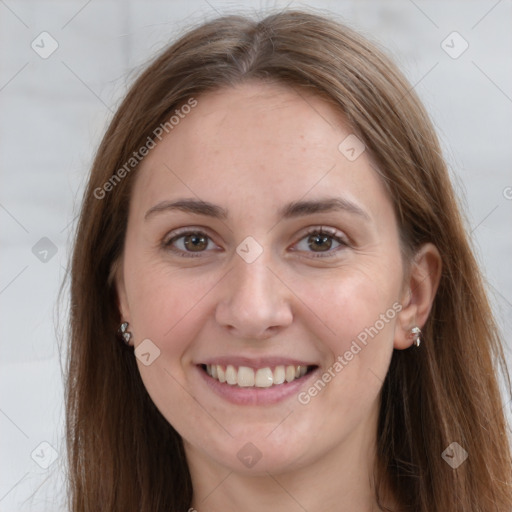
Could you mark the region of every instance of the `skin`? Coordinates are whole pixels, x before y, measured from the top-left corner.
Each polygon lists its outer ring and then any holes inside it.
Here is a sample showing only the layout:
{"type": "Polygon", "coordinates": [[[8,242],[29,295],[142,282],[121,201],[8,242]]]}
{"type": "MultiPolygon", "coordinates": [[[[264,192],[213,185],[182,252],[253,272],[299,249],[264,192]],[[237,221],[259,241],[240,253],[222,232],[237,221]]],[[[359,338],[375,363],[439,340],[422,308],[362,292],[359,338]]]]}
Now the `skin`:
{"type": "MultiPolygon", "coordinates": [[[[197,97],[198,104],[148,155],[139,168],[132,195],[124,251],[116,278],[121,315],[129,323],[135,348],[148,337],[161,353],[148,367],[136,359],[143,382],[157,407],[183,438],[194,487],[193,507],[199,511],[329,511],[376,511],[372,477],[380,392],[394,349],[406,349],[413,343],[408,332],[416,325],[422,328],[428,316],[440,276],[440,257],[433,244],[424,245],[410,263],[403,265],[393,205],[366,151],[350,162],[337,147],[351,132],[337,112],[321,98],[278,85],[252,82],[197,97]],[[299,403],[296,394],[274,405],[236,405],[213,393],[200,377],[196,365],[209,358],[234,355],[292,357],[317,364],[321,376],[364,330],[396,304],[402,308],[307,405],[299,403]],[[369,218],[346,211],[322,212],[290,219],[277,218],[278,209],[292,201],[321,199],[340,196],[358,205],[369,218]],[[180,198],[200,199],[224,207],[230,215],[224,220],[182,211],[163,211],[144,218],[147,211],[160,202],[180,198]],[[206,233],[208,242],[188,258],[162,247],[180,227],[206,233]],[[308,246],[307,229],[329,227],[346,240],[346,246],[330,238],[316,251],[308,246]],[[248,235],[255,239],[264,252],[249,264],[235,250],[248,235]],[[252,468],[245,467],[236,455],[250,441],[262,456],[252,468]]],[[[172,244],[179,251],[190,251],[183,237],[172,244]]]]}

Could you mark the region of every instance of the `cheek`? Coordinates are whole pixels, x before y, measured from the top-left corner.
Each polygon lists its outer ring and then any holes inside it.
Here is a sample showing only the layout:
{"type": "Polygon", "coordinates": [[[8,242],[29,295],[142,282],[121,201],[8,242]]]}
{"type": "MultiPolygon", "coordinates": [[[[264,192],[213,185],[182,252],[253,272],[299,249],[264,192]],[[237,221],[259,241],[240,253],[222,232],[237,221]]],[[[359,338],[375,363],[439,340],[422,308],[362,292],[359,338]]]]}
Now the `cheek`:
{"type": "Polygon", "coordinates": [[[197,319],[206,295],[212,290],[218,280],[218,276],[210,275],[203,272],[201,275],[193,269],[181,269],[171,268],[162,261],[154,262],[140,258],[126,259],[126,274],[125,278],[127,293],[130,298],[130,310],[132,314],[133,333],[136,344],[146,338],[150,339],[166,354],[178,357],[183,353],[187,345],[201,326],[197,319]]]}
{"type": "Polygon", "coordinates": [[[340,270],[322,279],[305,280],[297,294],[306,298],[306,303],[324,326],[323,332],[327,334],[323,339],[337,355],[349,350],[353,341],[357,340],[363,344],[375,338],[383,339],[392,336],[397,311],[400,307],[398,300],[400,288],[399,279],[389,277],[400,273],[383,273],[376,269],[371,273],[368,268],[363,269],[355,267],[340,270]]]}
{"type": "Polygon", "coordinates": [[[160,354],[148,365],[143,364],[142,359],[137,358],[137,365],[145,387],[155,405],[166,419],[182,435],[190,431],[191,425],[198,424],[208,432],[215,432],[219,436],[225,435],[218,423],[200,407],[187,389],[186,363],[190,348],[204,326],[204,313],[205,297],[218,281],[218,276],[196,275],[188,269],[171,270],[163,263],[144,262],[134,259],[126,262],[126,273],[132,271],[127,281],[127,291],[130,297],[130,307],[134,329],[135,348],[144,340],[149,339],[157,346],[160,354]]]}
{"type": "MultiPolygon", "coordinates": [[[[323,395],[322,399],[316,401],[318,405],[322,402],[343,411],[344,418],[350,417],[350,411],[361,410],[363,403],[369,407],[378,394],[386,375],[393,350],[394,331],[397,315],[402,307],[398,301],[400,285],[399,279],[390,278],[391,274],[400,277],[400,272],[383,274],[378,271],[372,273],[367,269],[353,268],[340,273],[336,279],[330,279],[323,282],[314,279],[308,285],[308,302],[322,324],[317,333],[322,333],[321,343],[327,355],[321,377],[326,385],[325,390],[321,383],[304,397],[303,403],[309,402],[317,393],[323,395]]],[[[300,294],[305,294],[306,290],[301,290],[300,294]]]]}
{"type": "Polygon", "coordinates": [[[397,299],[398,295],[397,288],[393,287],[386,289],[373,280],[351,279],[344,283],[344,288],[333,301],[340,309],[335,320],[337,329],[342,332],[341,338],[346,342],[342,348],[348,350],[353,341],[357,341],[363,345],[373,339],[386,340],[392,333],[396,315],[397,299]]]}

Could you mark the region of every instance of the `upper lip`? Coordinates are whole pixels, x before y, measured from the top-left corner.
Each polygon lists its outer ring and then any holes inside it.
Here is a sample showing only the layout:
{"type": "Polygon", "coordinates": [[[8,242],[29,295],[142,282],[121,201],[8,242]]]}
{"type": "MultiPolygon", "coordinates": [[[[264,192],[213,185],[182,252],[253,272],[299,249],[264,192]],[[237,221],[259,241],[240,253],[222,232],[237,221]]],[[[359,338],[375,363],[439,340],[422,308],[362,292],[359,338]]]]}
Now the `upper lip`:
{"type": "Polygon", "coordinates": [[[225,356],[223,357],[216,357],[207,359],[198,364],[213,365],[218,365],[225,366],[230,365],[238,367],[243,366],[254,368],[260,368],[292,365],[293,366],[317,366],[317,364],[293,358],[279,357],[258,357],[254,358],[239,356],[225,356]]]}

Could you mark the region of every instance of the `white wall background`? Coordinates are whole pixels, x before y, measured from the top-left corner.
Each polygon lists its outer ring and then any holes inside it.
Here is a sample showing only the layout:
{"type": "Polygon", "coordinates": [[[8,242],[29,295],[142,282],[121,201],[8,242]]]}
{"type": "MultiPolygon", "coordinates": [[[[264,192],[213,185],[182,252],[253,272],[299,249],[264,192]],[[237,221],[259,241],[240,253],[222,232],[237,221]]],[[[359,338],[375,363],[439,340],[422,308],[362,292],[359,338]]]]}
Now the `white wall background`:
{"type": "MultiPolygon", "coordinates": [[[[288,2],[199,0],[176,1],[108,0],[76,1],[0,0],[0,313],[0,392],[0,511],[62,511],[65,446],[63,439],[63,391],[55,307],[59,288],[66,272],[70,240],[81,191],[94,153],[106,125],[133,77],[133,71],[187,27],[221,13],[250,13],[285,7],[288,2]],[[51,44],[59,46],[47,59],[37,54],[51,51],[51,44]],[[40,33],[46,30],[56,42],[40,33]]],[[[348,23],[389,49],[424,101],[438,129],[458,191],[466,207],[467,224],[486,277],[496,313],[508,346],[512,346],[512,91],[512,4],[511,0],[453,1],[399,0],[385,1],[333,1],[289,2],[289,7],[311,6],[336,12],[348,23]],[[456,30],[470,46],[457,58],[449,57],[440,44],[456,30]]],[[[452,36],[443,45],[455,55],[463,49],[465,42],[452,36]]],[[[65,307],[60,316],[60,325],[66,325],[65,307]]]]}

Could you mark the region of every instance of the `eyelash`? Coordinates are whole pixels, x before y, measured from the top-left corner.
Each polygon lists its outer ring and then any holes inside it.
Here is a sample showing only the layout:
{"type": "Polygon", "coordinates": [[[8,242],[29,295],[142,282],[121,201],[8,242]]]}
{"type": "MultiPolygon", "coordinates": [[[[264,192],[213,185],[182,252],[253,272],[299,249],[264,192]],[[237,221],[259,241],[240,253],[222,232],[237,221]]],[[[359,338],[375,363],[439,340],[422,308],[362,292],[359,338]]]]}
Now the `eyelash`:
{"type": "MultiPolygon", "coordinates": [[[[336,230],[330,228],[316,227],[310,229],[300,238],[299,242],[308,237],[315,234],[320,235],[326,235],[340,244],[340,246],[332,250],[326,251],[325,255],[321,253],[314,253],[313,258],[325,258],[332,257],[333,253],[350,246],[346,238],[336,234],[336,230]]],[[[173,243],[187,235],[197,235],[204,236],[208,241],[212,241],[210,237],[203,231],[199,230],[193,230],[186,228],[182,231],[175,232],[173,237],[167,240],[164,240],[162,244],[163,248],[177,254],[182,257],[200,257],[205,251],[201,251],[194,253],[176,248],[172,246],[173,243]]],[[[309,256],[305,258],[311,258],[309,256]]]]}

